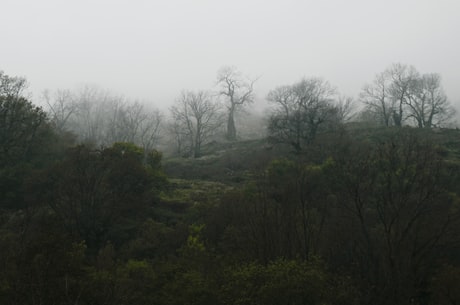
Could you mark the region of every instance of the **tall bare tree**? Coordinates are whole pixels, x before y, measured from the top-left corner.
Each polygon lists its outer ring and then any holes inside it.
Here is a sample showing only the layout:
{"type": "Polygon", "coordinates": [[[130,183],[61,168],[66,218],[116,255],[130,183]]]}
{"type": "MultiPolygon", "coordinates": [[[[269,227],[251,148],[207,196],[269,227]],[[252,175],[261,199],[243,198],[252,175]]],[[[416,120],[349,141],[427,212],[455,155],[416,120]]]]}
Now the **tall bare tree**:
{"type": "Polygon", "coordinates": [[[454,115],[455,111],[449,102],[445,93],[441,85],[441,78],[439,74],[432,73],[428,74],[425,74],[421,76],[413,87],[413,91],[406,103],[408,107],[409,113],[408,117],[414,119],[414,120],[419,128],[429,128],[437,126],[440,126],[454,115]]]}
{"type": "Polygon", "coordinates": [[[394,109],[394,105],[393,101],[390,96],[389,89],[390,85],[390,81],[386,72],[381,73],[377,74],[374,80],[371,84],[366,84],[361,92],[360,97],[361,101],[366,105],[366,109],[381,123],[385,126],[390,126],[392,122],[392,114],[394,109]]]}
{"type": "Polygon", "coordinates": [[[278,142],[289,144],[298,152],[302,150],[304,145],[311,143],[315,138],[318,132],[323,129],[334,124],[339,123],[344,114],[340,114],[337,107],[334,103],[336,91],[328,82],[318,78],[311,78],[309,79],[303,79],[299,82],[293,85],[279,87],[269,93],[267,99],[275,105],[275,109],[270,118],[269,123],[269,133],[271,138],[278,142]]]}
{"type": "Polygon", "coordinates": [[[407,120],[410,125],[412,120],[419,128],[429,128],[440,125],[452,117],[454,110],[451,106],[441,86],[441,79],[439,75],[434,73],[421,75],[413,66],[398,64],[393,64],[383,72],[377,75],[372,84],[366,85],[360,95],[361,100],[366,106],[366,110],[374,115],[374,117],[385,126],[396,126],[401,127],[407,120]]]}
{"type": "Polygon", "coordinates": [[[218,104],[210,98],[210,93],[203,91],[196,92],[188,91],[184,91],[171,109],[171,112],[179,139],[183,142],[184,135],[188,141],[190,152],[195,158],[199,157],[201,154],[201,145],[223,124],[222,116],[218,104]]]}
{"type": "Polygon", "coordinates": [[[235,123],[235,112],[241,107],[249,103],[252,103],[254,98],[253,89],[254,84],[257,79],[249,80],[251,79],[245,79],[242,75],[235,67],[224,67],[219,70],[217,77],[217,82],[220,87],[219,95],[226,97],[226,104],[228,116],[227,123],[227,138],[230,140],[236,140],[237,134],[235,123]]]}
{"type": "Polygon", "coordinates": [[[389,88],[389,92],[394,106],[393,109],[392,116],[395,126],[401,127],[405,118],[408,115],[404,113],[405,107],[408,103],[411,98],[411,94],[415,91],[415,88],[420,77],[419,72],[412,66],[404,65],[399,63],[397,64],[393,64],[386,72],[390,79],[391,83],[389,88]]]}

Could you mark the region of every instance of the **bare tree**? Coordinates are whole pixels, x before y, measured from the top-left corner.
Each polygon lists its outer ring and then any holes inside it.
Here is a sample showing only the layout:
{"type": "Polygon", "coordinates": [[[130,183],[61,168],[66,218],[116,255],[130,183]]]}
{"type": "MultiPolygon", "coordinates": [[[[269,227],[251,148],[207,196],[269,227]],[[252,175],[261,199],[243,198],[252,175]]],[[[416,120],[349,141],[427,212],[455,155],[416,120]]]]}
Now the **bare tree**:
{"type": "Polygon", "coordinates": [[[234,67],[224,67],[219,70],[217,78],[217,82],[220,86],[219,95],[226,97],[226,105],[228,113],[227,126],[227,138],[230,140],[236,140],[237,133],[235,123],[235,113],[238,109],[246,104],[253,102],[253,87],[256,80],[244,79],[240,72],[234,67]]]}
{"type": "Polygon", "coordinates": [[[111,140],[117,138],[116,134],[118,131],[113,124],[118,120],[117,112],[122,105],[126,104],[125,100],[121,97],[111,95],[108,91],[104,91],[97,87],[86,86],[76,90],[58,90],[53,93],[48,90],[43,91],[42,98],[45,104],[48,115],[56,130],[60,132],[69,131],[73,133],[78,137],[80,141],[87,141],[96,144],[108,145],[112,144],[111,140]]]}
{"type": "Polygon", "coordinates": [[[443,123],[452,117],[454,110],[449,103],[441,85],[441,80],[439,74],[430,74],[420,75],[418,71],[412,66],[400,64],[394,64],[383,72],[377,75],[373,83],[365,86],[360,96],[361,100],[366,106],[366,111],[372,114],[381,122],[386,126],[396,126],[401,127],[406,120],[412,119],[419,128],[429,128],[443,123]]]}
{"type": "Polygon", "coordinates": [[[110,113],[110,117],[107,124],[107,136],[110,142],[128,142],[133,143],[136,141],[136,137],[141,124],[146,119],[146,115],[144,112],[144,106],[137,102],[130,104],[126,99],[117,99],[111,101],[110,113]]]}
{"type": "Polygon", "coordinates": [[[187,154],[190,152],[190,147],[187,147],[188,143],[188,135],[187,128],[185,128],[180,120],[176,120],[173,114],[173,116],[172,120],[168,122],[167,129],[170,136],[174,141],[175,143],[176,153],[180,155],[184,153],[185,150],[187,154]]]}
{"type": "Polygon", "coordinates": [[[122,96],[117,96],[96,87],[86,86],[76,91],[64,90],[58,90],[53,96],[47,91],[42,95],[48,107],[48,112],[57,130],[73,132],[80,140],[99,145],[109,146],[116,142],[129,142],[143,147],[146,154],[157,144],[160,137],[161,125],[163,117],[160,111],[154,108],[150,108],[139,102],[132,102],[122,96]]]}
{"type": "Polygon", "coordinates": [[[410,95],[419,77],[418,73],[414,67],[400,64],[394,64],[381,73],[377,74],[372,84],[365,85],[360,96],[362,101],[366,106],[366,110],[372,112],[386,127],[393,125],[400,127],[406,117],[405,113],[405,106],[410,98],[410,95]]]}
{"type": "Polygon", "coordinates": [[[343,123],[347,122],[351,120],[355,117],[356,113],[356,104],[355,100],[351,97],[347,96],[340,96],[336,104],[337,114],[339,120],[343,123]]]}
{"type": "Polygon", "coordinates": [[[147,153],[157,144],[160,137],[161,129],[161,125],[163,117],[160,111],[156,109],[150,109],[143,104],[137,101],[132,103],[124,99],[114,99],[112,102],[111,112],[111,117],[106,128],[107,130],[107,137],[111,143],[118,142],[129,142],[143,147],[145,153],[147,153]]]}
{"type": "Polygon", "coordinates": [[[223,122],[221,113],[218,104],[211,100],[209,93],[202,91],[196,92],[184,91],[171,109],[171,113],[173,117],[177,140],[179,139],[179,145],[183,145],[184,136],[186,138],[189,146],[190,152],[195,158],[199,157],[201,154],[201,146],[215,131],[223,122]]]}
{"type": "Polygon", "coordinates": [[[386,72],[390,78],[391,82],[389,89],[389,91],[394,106],[392,110],[392,116],[395,126],[401,127],[405,118],[404,110],[409,101],[420,76],[416,69],[412,66],[405,65],[399,64],[393,64],[386,72]]]}
{"type": "MultiPolygon", "coordinates": [[[[140,146],[144,149],[145,157],[147,157],[148,152],[151,151],[158,142],[161,136],[161,126],[163,122],[163,114],[157,109],[148,107],[144,104],[137,102],[131,103],[125,101],[117,107],[117,111],[115,116],[116,120],[112,126],[116,133],[117,137],[113,138],[112,142],[130,142],[140,146]]],[[[111,130],[109,126],[108,131],[111,130]]]]}
{"type": "Polygon", "coordinates": [[[109,93],[96,87],[86,86],[77,91],[75,94],[76,102],[78,106],[78,114],[76,117],[76,125],[74,131],[79,137],[83,141],[101,144],[111,144],[107,142],[105,127],[109,118],[108,114],[111,112],[107,110],[114,103],[109,93]]]}
{"type": "Polygon", "coordinates": [[[71,126],[69,124],[73,117],[77,115],[78,108],[78,104],[76,102],[74,94],[69,90],[60,90],[56,91],[52,98],[50,91],[46,90],[42,93],[42,97],[45,102],[47,106],[47,112],[54,127],[56,131],[62,133],[62,132],[70,130],[71,126]]]}
{"type": "Polygon", "coordinates": [[[452,118],[455,112],[454,108],[451,106],[441,85],[441,78],[439,74],[432,73],[430,74],[426,74],[421,76],[413,87],[413,91],[406,103],[409,110],[408,118],[413,118],[419,128],[429,128],[442,125],[445,122],[452,118]]]}
{"type": "Polygon", "coordinates": [[[140,124],[138,131],[137,140],[137,144],[144,148],[144,161],[146,161],[147,155],[158,143],[161,137],[162,131],[163,118],[163,114],[157,109],[146,109],[144,118],[140,124]]]}
{"type": "Polygon", "coordinates": [[[366,106],[366,110],[370,112],[380,122],[385,126],[390,126],[392,121],[392,114],[394,109],[394,105],[393,101],[390,96],[389,89],[390,85],[390,81],[386,72],[381,73],[377,74],[374,80],[371,84],[366,84],[363,89],[360,95],[360,99],[366,106]]]}
{"type": "Polygon", "coordinates": [[[274,103],[276,107],[269,121],[269,133],[271,138],[276,141],[289,144],[294,147],[296,151],[300,152],[305,144],[311,143],[315,138],[319,131],[339,122],[344,113],[340,114],[337,107],[333,103],[337,91],[327,82],[318,78],[312,78],[308,79],[303,79],[299,82],[291,86],[283,86],[271,91],[267,98],[270,102],[274,103]]]}

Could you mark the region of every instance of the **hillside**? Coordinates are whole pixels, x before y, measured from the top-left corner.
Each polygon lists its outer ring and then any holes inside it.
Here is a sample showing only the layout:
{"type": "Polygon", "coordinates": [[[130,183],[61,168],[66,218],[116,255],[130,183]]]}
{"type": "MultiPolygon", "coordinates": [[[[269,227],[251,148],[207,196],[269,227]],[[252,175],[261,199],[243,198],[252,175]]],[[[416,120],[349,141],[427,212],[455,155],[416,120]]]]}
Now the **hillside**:
{"type": "MultiPolygon", "coordinates": [[[[249,181],[253,171],[261,170],[272,160],[278,158],[300,158],[290,147],[282,144],[274,144],[265,139],[250,140],[230,142],[226,141],[217,141],[204,145],[202,157],[198,158],[166,157],[163,161],[164,170],[169,177],[190,180],[201,180],[218,182],[233,185],[249,181]]],[[[395,128],[384,128],[372,126],[362,123],[349,123],[341,133],[322,135],[314,146],[304,155],[311,155],[313,150],[318,154],[325,153],[337,144],[341,144],[345,141],[360,141],[377,144],[385,141],[399,130],[395,128]]],[[[422,129],[410,128],[411,132],[423,139],[438,146],[440,153],[445,160],[451,162],[460,162],[460,129],[422,129]]]]}

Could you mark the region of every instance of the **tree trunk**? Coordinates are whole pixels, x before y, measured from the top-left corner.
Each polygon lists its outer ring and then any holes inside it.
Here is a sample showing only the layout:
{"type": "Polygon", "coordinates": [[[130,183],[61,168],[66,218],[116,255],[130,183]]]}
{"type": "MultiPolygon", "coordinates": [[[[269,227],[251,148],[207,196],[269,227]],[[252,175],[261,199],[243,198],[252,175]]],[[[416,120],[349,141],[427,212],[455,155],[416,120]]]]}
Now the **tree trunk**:
{"type": "Polygon", "coordinates": [[[402,126],[402,112],[401,110],[398,114],[396,111],[393,111],[393,121],[395,125],[395,126],[400,127],[402,126]]]}
{"type": "Polygon", "coordinates": [[[200,132],[202,131],[197,131],[197,134],[194,145],[193,157],[195,158],[199,158],[201,155],[201,136],[200,132]]]}
{"type": "Polygon", "coordinates": [[[235,141],[236,139],[236,131],[234,119],[234,107],[232,107],[229,112],[227,128],[227,136],[228,140],[235,141]]]}
{"type": "Polygon", "coordinates": [[[201,154],[200,149],[201,151],[200,147],[199,143],[198,145],[197,143],[194,148],[194,158],[199,158],[201,154]]]}

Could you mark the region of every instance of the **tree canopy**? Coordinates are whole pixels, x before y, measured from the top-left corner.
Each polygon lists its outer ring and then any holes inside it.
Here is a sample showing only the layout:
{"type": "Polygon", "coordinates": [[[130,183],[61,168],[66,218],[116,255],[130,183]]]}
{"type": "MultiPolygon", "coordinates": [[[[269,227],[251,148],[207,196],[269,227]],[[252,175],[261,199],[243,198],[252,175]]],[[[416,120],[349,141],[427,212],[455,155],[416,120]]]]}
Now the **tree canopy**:
{"type": "Polygon", "coordinates": [[[178,137],[195,157],[187,159],[153,149],[161,123],[140,104],[101,96],[97,91],[83,91],[77,104],[64,91],[49,100],[51,108],[47,113],[24,96],[24,79],[0,76],[7,85],[0,97],[0,304],[28,304],[163,304],[167,305],[198,304],[226,305],[249,304],[316,304],[320,305],[367,304],[388,305],[403,304],[449,305],[459,303],[460,253],[460,131],[455,129],[433,129],[442,119],[428,105],[432,102],[448,105],[437,74],[418,75],[413,69],[396,65],[385,81],[372,84],[365,92],[366,114],[380,123],[375,125],[349,120],[354,100],[340,95],[326,80],[305,77],[295,84],[275,88],[267,95],[273,107],[268,119],[268,137],[252,140],[236,141],[219,138],[218,128],[223,121],[218,102],[209,91],[185,91],[171,110],[178,137]],[[83,118],[84,129],[70,128],[75,120],[83,118]]]}

